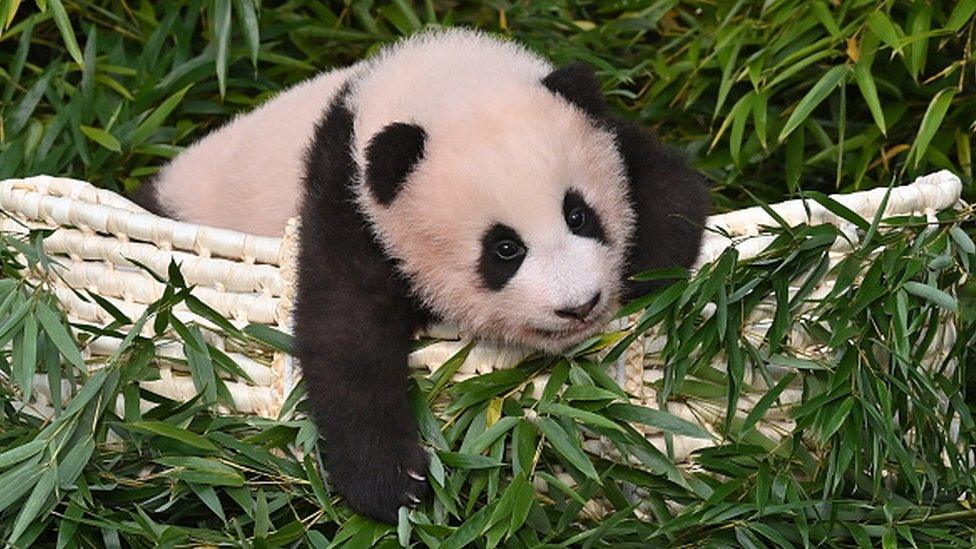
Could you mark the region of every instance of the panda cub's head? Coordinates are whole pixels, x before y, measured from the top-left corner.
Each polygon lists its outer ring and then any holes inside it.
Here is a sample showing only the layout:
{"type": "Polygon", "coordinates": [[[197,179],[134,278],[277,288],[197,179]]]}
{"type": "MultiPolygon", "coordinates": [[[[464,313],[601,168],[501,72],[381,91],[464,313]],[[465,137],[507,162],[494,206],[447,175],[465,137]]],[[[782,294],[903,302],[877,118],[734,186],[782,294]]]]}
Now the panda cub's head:
{"type": "Polygon", "coordinates": [[[505,89],[494,86],[490,98],[471,90],[454,98],[433,117],[419,113],[410,119],[381,123],[362,118],[356,122],[357,140],[366,133],[357,154],[360,167],[359,202],[382,244],[411,282],[415,293],[438,315],[459,325],[462,332],[551,351],[560,351],[598,332],[613,313],[620,297],[626,253],[634,223],[624,165],[613,134],[540,80],[532,82],[513,82],[505,89]]]}

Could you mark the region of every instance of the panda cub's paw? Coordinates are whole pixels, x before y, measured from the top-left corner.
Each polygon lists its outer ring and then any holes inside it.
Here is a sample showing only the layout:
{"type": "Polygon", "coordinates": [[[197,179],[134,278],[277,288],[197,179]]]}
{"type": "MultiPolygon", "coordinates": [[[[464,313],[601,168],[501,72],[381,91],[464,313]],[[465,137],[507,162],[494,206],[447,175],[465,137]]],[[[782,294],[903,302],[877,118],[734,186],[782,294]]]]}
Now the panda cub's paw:
{"type": "Polygon", "coordinates": [[[398,511],[401,506],[414,507],[428,496],[429,488],[426,478],[429,458],[426,452],[414,441],[396,443],[367,449],[344,464],[332,463],[331,481],[335,488],[356,512],[375,519],[395,524],[398,519],[398,511]]]}

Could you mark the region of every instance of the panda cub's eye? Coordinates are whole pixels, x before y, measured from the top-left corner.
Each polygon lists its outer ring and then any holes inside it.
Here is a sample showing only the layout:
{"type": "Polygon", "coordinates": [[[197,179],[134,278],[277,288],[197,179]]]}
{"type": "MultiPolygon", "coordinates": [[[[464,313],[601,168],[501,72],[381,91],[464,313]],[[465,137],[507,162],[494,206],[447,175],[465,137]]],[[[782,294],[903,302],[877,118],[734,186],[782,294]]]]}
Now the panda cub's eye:
{"type": "Polygon", "coordinates": [[[587,203],[583,197],[577,190],[569,189],[563,199],[562,211],[566,225],[573,234],[585,238],[591,238],[603,244],[608,244],[599,216],[587,203]]]}
{"type": "Polygon", "coordinates": [[[498,242],[495,247],[495,253],[498,258],[505,261],[511,260],[521,256],[525,251],[523,246],[512,240],[506,239],[498,242]]]}
{"type": "Polygon", "coordinates": [[[577,231],[585,225],[586,221],[586,211],[581,207],[574,207],[566,216],[566,222],[569,228],[574,231],[577,231]]]}

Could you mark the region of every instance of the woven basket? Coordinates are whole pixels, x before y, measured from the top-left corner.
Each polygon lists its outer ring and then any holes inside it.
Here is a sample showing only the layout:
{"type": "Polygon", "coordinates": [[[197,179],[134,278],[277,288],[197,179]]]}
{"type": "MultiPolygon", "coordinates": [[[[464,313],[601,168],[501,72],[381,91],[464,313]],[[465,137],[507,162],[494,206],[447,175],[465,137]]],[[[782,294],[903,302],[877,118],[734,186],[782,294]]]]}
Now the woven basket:
{"type": "MultiPolygon", "coordinates": [[[[114,319],[100,306],[79,296],[77,290],[87,290],[108,300],[130,318],[138,318],[148,305],[160,297],[164,286],[129,261],[136,260],[164,277],[171,259],[179,263],[186,282],[197,286],[193,294],[237,325],[264,324],[288,332],[295,277],[296,224],[290,223],[283,238],[271,238],[179,222],[152,215],[119,195],[76,180],[44,176],[0,181],[0,209],[8,215],[0,219],[0,231],[22,232],[39,228],[54,230],[43,242],[45,251],[59,261],[53,277],[41,272],[28,273],[35,280],[45,276],[73,322],[106,325],[114,319]]],[[[283,353],[268,356],[235,347],[215,330],[206,332],[211,343],[229,353],[254,381],[224,379],[238,412],[276,417],[296,379],[296,368],[283,353]]],[[[778,224],[763,208],[755,207],[710,217],[698,265],[709,262],[734,245],[741,259],[753,258],[775,238],[763,229],[778,224]]],[[[612,367],[612,374],[637,404],[658,408],[655,390],[649,386],[662,377],[661,351],[664,342],[650,331],[635,342],[612,367]]],[[[961,180],[945,170],[892,190],[884,215],[924,214],[933,220],[935,212],[958,205],[961,180]]],[[[174,339],[160,347],[159,379],[142,383],[145,389],[176,400],[188,400],[197,394],[189,374],[178,359],[182,358],[181,344],[174,339]]],[[[479,342],[454,377],[461,379],[515,365],[530,351],[479,342]]],[[[835,223],[856,243],[856,227],[815,202],[795,200],[771,206],[789,225],[835,223]]],[[[411,354],[410,366],[433,371],[466,345],[449,326],[434,326],[427,334],[439,340],[411,354]]],[[[725,400],[667,403],[668,411],[710,429],[725,414],[725,400]]],[[[886,193],[885,188],[831,197],[868,220],[873,218],[886,193]]],[[[746,336],[760,342],[771,324],[774,307],[760,307],[743,328],[746,336]]],[[[758,428],[776,440],[793,427],[786,415],[771,409],[758,428]]],[[[757,390],[743,395],[738,407],[744,416],[766,389],[762,378],[747,372],[744,382],[757,390]]],[[[101,337],[85,347],[87,362],[94,367],[119,344],[101,337]]],[[[675,436],[670,451],[677,461],[711,441],[675,436]]],[[[50,412],[48,378],[36,376],[33,409],[50,412]]],[[[817,357],[817,349],[797,331],[791,334],[790,346],[802,355],[817,357]]],[[[954,341],[955,334],[946,329],[929,360],[938,360],[954,341]]],[[[212,324],[188,310],[176,308],[175,315],[185,322],[193,321],[206,328],[212,324]]],[[[785,390],[780,400],[787,403],[801,400],[800,385],[785,390]]],[[[648,428],[644,432],[659,448],[664,448],[664,434],[648,428]]],[[[839,240],[832,254],[835,260],[847,252],[850,244],[839,240]]],[[[587,440],[587,450],[599,453],[607,451],[599,440],[587,440]]],[[[830,292],[832,281],[826,281],[810,298],[830,292]]]]}

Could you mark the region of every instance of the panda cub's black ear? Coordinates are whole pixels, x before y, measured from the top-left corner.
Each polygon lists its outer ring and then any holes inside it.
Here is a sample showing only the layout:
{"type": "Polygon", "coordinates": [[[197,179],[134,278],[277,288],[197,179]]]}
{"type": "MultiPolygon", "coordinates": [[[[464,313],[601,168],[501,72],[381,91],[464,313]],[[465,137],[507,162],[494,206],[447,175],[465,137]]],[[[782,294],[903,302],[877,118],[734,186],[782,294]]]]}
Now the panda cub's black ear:
{"type": "Polygon", "coordinates": [[[577,62],[553,71],[542,80],[544,86],[596,119],[601,119],[608,114],[609,109],[602,93],[601,86],[592,68],[585,63],[577,62]]]}
{"type": "Polygon", "coordinates": [[[386,126],[370,140],[366,150],[366,161],[365,180],[374,198],[384,206],[391,204],[403,186],[407,177],[424,155],[426,139],[426,132],[419,126],[407,123],[397,122],[386,126]]]}

